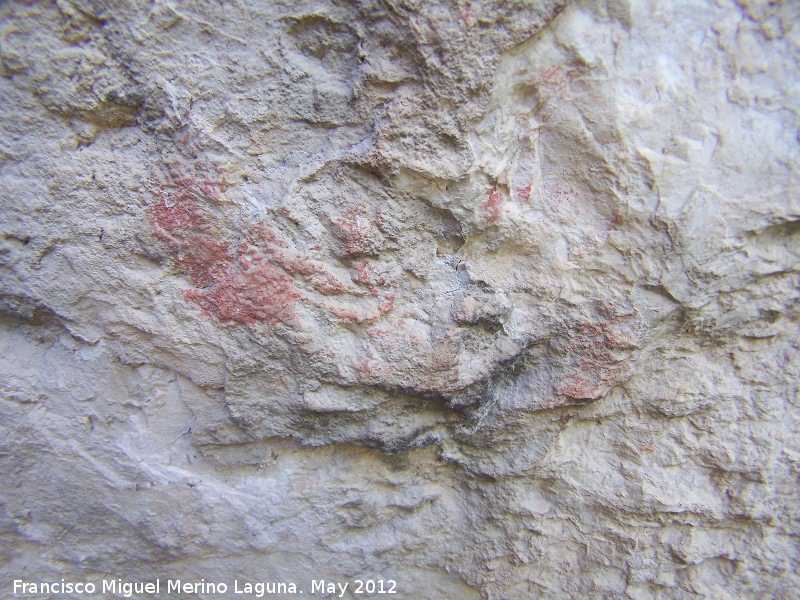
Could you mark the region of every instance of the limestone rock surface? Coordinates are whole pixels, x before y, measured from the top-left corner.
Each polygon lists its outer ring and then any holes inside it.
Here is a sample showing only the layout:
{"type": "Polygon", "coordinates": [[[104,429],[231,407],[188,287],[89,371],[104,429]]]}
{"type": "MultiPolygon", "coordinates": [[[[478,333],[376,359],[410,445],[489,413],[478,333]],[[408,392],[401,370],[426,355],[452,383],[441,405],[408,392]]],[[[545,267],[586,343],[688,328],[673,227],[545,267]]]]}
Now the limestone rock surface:
{"type": "Polygon", "coordinates": [[[800,3],[752,0],[497,0],[229,1],[60,0],[4,3],[0,9],[0,570],[5,598],[13,581],[153,580],[294,582],[308,597],[311,581],[395,580],[399,598],[796,598],[800,579],[800,3]]]}

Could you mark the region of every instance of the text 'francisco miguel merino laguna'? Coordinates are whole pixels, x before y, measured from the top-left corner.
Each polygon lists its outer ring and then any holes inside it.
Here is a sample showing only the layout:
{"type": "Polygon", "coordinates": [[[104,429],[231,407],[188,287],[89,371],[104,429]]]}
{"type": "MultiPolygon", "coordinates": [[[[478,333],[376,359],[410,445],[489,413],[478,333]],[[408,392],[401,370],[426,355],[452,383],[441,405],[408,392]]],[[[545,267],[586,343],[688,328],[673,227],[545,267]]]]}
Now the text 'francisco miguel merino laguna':
{"type": "MultiPolygon", "coordinates": [[[[163,591],[167,593],[216,595],[217,594],[231,594],[261,598],[266,595],[281,594],[304,594],[294,582],[241,582],[235,579],[232,585],[220,582],[208,582],[202,579],[198,582],[189,582],[178,579],[167,579],[163,585],[160,579],[149,582],[132,582],[119,579],[105,579],[100,582],[71,582],[64,579],[54,582],[28,582],[18,579],[13,581],[13,595],[47,595],[51,596],[64,595],[79,596],[83,595],[108,594],[129,598],[145,594],[159,594],[163,591]]],[[[396,594],[396,582],[392,580],[354,580],[353,593],[358,595],[387,594],[396,594]]],[[[321,594],[334,594],[341,598],[350,586],[349,582],[345,583],[322,580],[311,580],[310,595],[321,594]]]]}

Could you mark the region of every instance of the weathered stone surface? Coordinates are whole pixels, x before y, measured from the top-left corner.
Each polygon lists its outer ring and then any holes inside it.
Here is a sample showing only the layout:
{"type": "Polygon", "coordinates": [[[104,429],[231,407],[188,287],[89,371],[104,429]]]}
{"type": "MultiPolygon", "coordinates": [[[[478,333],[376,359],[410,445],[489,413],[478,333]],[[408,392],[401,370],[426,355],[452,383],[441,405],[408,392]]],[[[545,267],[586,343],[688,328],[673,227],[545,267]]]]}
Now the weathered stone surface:
{"type": "Polygon", "coordinates": [[[119,2],[112,0],[59,0],[54,3],[7,3],[0,10],[2,245],[0,249],[0,451],[3,596],[14,578],[28,581],[179,578],[191,581],[293,581],[309,595],[311,580],[394,579],[403,598],[792,598],[800,588],[798,539],[800,446],[800,309],[800,6],[795,2],[610,0],[295,2],[119,2]]]}

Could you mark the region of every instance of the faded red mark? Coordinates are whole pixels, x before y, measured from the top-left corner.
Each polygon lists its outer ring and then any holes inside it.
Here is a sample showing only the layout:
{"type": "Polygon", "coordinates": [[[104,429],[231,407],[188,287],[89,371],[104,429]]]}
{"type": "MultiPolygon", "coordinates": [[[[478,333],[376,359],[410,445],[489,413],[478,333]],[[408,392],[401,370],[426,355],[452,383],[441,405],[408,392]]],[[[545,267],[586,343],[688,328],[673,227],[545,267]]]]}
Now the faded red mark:
{"type": "Polygon", "coordinates": [[[191,177],[181,177],[173,175],[166,182],[161,184],[154,203],[149,206],[146,212],[155,236],[164,243],[175,255],[175,265],[189,276],[193,284],[200,287],[205,287],[221,276],[233,258],[227,245],[221,238],[221,234],[213,225],[198,201],[205,197],[216,198],[217,190],[225,182],[208,180],[200,181],[191,177]]]}
{"type": "Polygon", "coordinates": [[[532,184],[529,184],[526,186],[518,188],[518,192],[521,199],[525,202],[529,202],[532,190],[532,184]]]}
{"type": "Polygon", "coordinates": [[[577,206],[583,201],[580,192],[576,191],[572,186],[568,187],[561,184],[555,186],[554,192],[558,203],[562,204],[566,203],[575,207],[576,214],[581,214],[582,211],[577,206]]]}
{"type": "Polygon", "coordinates": [[[259,262],[242,271],[231,268],[208,290],[189,290],[185,292],[185,297],[199,305],[205,314],[211,315],[221,322],[231,322],[252,325],[262,320],[274,327],[279,323],[291,324],[296,321],[295,304],[300,296],[291,277],[266,262],[259,262]]]}
{"type": "Polygon", "coordinates": [[[645,446],[639,448],[639,452],[642,454],[650,454],[654,452],[654,447],[652,443],[645,446]]]}
{"type": "Polygon", "coordinates": [[[378,289],[375,286],[370,275],[371,268],[368,261],[364,260],[361,264],[355,266],[356,275],[353,279],[357,282],[367,286],[374,297],[379,295],[378,289]]]}
{"type": "Polygon", "coordinates": [[[486,200],[482,203],[482,207],[484,210],[488,221],[493,222],[497,220],[501,216],[504,199],[503,195],[497,190],[497,186],[494,186],[488,191],[486,200]]]}
{"type": "Polygon", "coordinates": [[[379,305],[379,310],[382,315],[386,315],[394,309],[395,293],[390,291],[381,301],[379,305]]]}
{"type": "Polygon", "coordinates": [[[360,373],[363,379],[379,381],[385,380],[393,374],[395,370],[395,366],[391,365],[384,365],[380,360],[372,358],[363,358],[359,360],[354,358],[351,360],[354,370],[360,373]]]}
{"type": "Polygon", "coordinates": [[[325,272],[309,274],[305,276],[306,280],[318,291],[324,295],[338,295],[348,293],[355,295],[363,295],[359,290],[354,290],[339,279],[325,272]]]}
{"type": "Polygon", "coordinates": [[[346,256],[352,257],[373,256],[379,253],[384,241],[378,226],[377,218],[370,218],[363,207],[349,206],[339,218],[334,218],[333,222],[337,229],[337,234],[344,244],[346,249],[346,256]]]}
{"type": "Polygon", "coordinates": [[[453,392],[459,389],[459,373],[456,359],[461,342],[461,338],[455,328],[436,334],[435,338],[431,336],[431,331],[425,332],[424,324],[410,314],[414,311],[401,311],[392,318],[370,327],[366,332],[371,343],[364,353],[353,361],[353,367],[362,382],[368,382],[379,379],[383,383],[405,387],[414,384],[429,390],[453,392]],[[417,352],[409,353],[409,348],[416,348],[417,352]],[[420,380],[420,373],[425,376],[420,380]]]}
{"type": "Polygon", "coordinates": [[[459,18],[464,22],[466,29],[470,29],[473,24],[473,18],[471,2],[470,0],[466,0],[465,4],[464,9],[460,11],[459,18]]]}
{"type": "MultiPolygon", "coordinates": [[[[376,320],[393,309],[394,293],[385,293],[373,307],[346,305],[329,301],[325,297],[347,295],[354,298],[379,297],[380,293],[374,282],[374,270],[365,262],[356,266],[352,284],[338,277],[320,261],[313,260],[299,251],[266,220],[261,220],[250,227],[236,250],[232,251],[227,238],[234,238],[224,220],[210,209],[209,203],[220,199],[219,194],[226,182],[194,176],[182,176],[171,172],[165,182],[159,183],[154,202],[145,210],[155,236],[169,248],[179,269],[188,276],[196,288],[185,292],[185,298],[199,306],[203,314],[211,316],[220,322],[252,325],[262,321],[273,327],[280,323],[291,325],[296,324],[296,302],[302,301],[325,310],[345,321],[359,323],[376,320]],[[298,282],[305,282],[305,290],[298,286],[298,282]]],[[[379,285],[385,285],[383,278],[378,278],[379,285]]]]}
{"type": "MultiPolygon", "coordinates": [[[[367,330],[368,337],[378,340],[382,343],[396,341],[397,334],[398,330],[406,329],[407,323],[406,317],[401,316],[389,325],[376,325],[367,330]]],[[[392,300],[395,294],[391,294],[392,300]]]]}
{"type": "Polygon", "coordinates": [[[564,97],[573,81],[587,72],[587,67],[581,65],[568,67],[566,66],[558,65],[547,68],[533,77],[531,83],[539,90],[543,100],[553,97],[564,97]]]}
{"type": "Polygon", "coordinates": [[[598,322],[586,321],[580,325],[575,341],[568,346],[568,350],[576,352],[579,356],[575,362],[576,368],[562,378],[556,386],[555,391],[561,397],[585,400],[595,400],[601,398],[614,387],[624,382],[627,378],[626,351],[637,346],[638,340],[630,315],[620,315],[598,322]]]}
{"type": "MultiPolygon", "coordinates": [[[[248,237],[253,245],[250,249],[250,256],[259,251],[267,263],[281,270],[289,281],[295,282],[292,276],[302,277],[313,290],[325,296],[347,295],[357,297],[362,297],[368,294],[377,296],[378,292],[367,273],[368,266],[366,261],[355,267],[356,274],[352,281],[369,287],[368,292],[346,283],[334,275],[320,262],[308,258],[292,248],[290,243],[276,232],[274,228],[262,220],[251,228],[248,237]]],[[[375,320],[381,316],[380,309],[339,303],[314,297],[307,292],[296,291],[296,299],[325,310],[344,321],[358,324],[375,320]]]]}
{"type": "Polygon", "coordinates": [[[265,259],[267,254],[244,244],[239,249],[239,260],[234,260],[234,256],[224,238],[218,217],[207,207],[208,200],[219,199],[219,190],[226,184],[211,179],[177,175],[173,172],[159,187],[155,201],[147,209],[147,215],[156,237],[166,244],[175,256],[175,265],[186,274],[197,288],[185,291],[185,298],[199,305],[204,314],[212,316],[221,322],[252,324],[262,321],[274,326],[280,322],[291,323],[295,321],[295,303],[299,295],[292,279],[265,259]]]}
{"type": "Polygon", "coordinates": [[[599,202],[598,196],[592,199],[588,198],[584,192],[577,190],[572,185],[556,184],[553,189],[552,196],[554,200],[553,206],[560,210],[580,216],[587,212],[597,214],[606,220],[611,227],[617,227],[625,222],[626,216],[619,205],[599,202]]]}

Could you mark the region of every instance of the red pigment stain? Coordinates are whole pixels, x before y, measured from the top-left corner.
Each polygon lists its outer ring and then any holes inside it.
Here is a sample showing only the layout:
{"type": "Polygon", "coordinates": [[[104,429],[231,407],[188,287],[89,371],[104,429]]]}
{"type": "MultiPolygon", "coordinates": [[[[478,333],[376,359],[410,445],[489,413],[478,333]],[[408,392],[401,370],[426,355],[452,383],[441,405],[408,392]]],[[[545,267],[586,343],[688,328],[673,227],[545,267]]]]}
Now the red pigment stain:
{"type": "Polygon", "coordinates": [[[185,293],[185,297],[199,305],[205,314],[211,315],[221,322],[231,322],[252,325],[257,322],[262,321],[274,326],[280,323],[290,324],[296,321],[295,306],[299,294],[291,277],[267,263],[261,263],[243,272],[230,268],[216,283],[210,290],[190,290],[185,293]]]}
{"type": "Polygon", "coordinates": [[[574,213],[576,215],[582,215],[585,209],[586,203],[582,194],[571,186],[568,187],[564,185],[559,184],[554,187],[554,193],[557,207],[562,207],[565,211],[574,213]]]}
{"type": "Polygon", "coordinates": [[[532,189],[532,184],[522,187],[518,188],[518,192],[520,196],[525,202],[529,202],[532,189]]]}
{"type": "MultiPolygon", "coordinates": [[[[401,317],[389,326],[382,326],[376,325],[367,330],[367,333],[371,338],[381,340],[395,340],[396,338],[397,331],[406,328],[406,318],[401,317]]],[[[393,298],[395,294],[391,294],[393,298]]]]}
{"type": "Polygon", "coordinates": [[[587,69],[585,66],[576,66],[569,68],[562,66],[554,66],[546,69],[539,73],[533,78],[532,82],[541,92],[545,99],[552,96],[563,97],[573,81],[580,76],[586,73],[587,69]]]}
{"type": "MultiPolygon", "coordinates": [[[[296,323],[296,302],[303,301],[323,309],[345,321],[359,323],[375,320],[393,310],[394,294],[386,293],[374,309],[364,306],[344,306],[317,299],[297,287],[296,277],[305,281],[309,289],[324,296],[348,295],[352,297],[380,296],[373,280],[374,271],[366,261],[355,267],[354,285],[341,280],[321,262],[310,259],[298,251],[264,219],[251,226],[237,249],[232,252],[226,239],[224,221],[207,207],[208,200],[219,200],[219,189],[224,189],[225,181],[171,173],[166,181],[159,184],[155,200],[146,210],[154,235],[169,248],[179,269],[186,274],[197,289],[185,291],[185,298],[199,306],[203,313],[221,322],[252,325],[263,321],[271,326],[296,323]]],[[[361,247],[353,234],[353,252],[361,247]]]]}
{"type": "Polygon", "coordinates": [[[464,9],[460,11],[459,18],[464,22],[466,29],[470,29],[473,24],[473,17],[471,3],[469,0],[466,0],[464,9]]]}
{"type": "Polygon", "coordinates": [[[386,315],[394,309],[395,293],[390,291],[381,301],[379,306],[379,310],[382,315],[386,315]]]}
{"type": "Polygon", "coordinates": [[[189,277],[192,283],[199,288],[184,292],[186,299],[195,303],[207,314],[222,322],[252,324],[261,320],[275,326],[278,322],[290,323],[295,320],[295,302],[299,295],[290,277],[257,255],[245,255],[249,250],[246,243],[240,246],[240,256],[237,262],[224,239],[218,217],[200,203],[208,199],[219,199],[219,192],[226,182],[171,173],[169,178],[160,185],[154,202],[145,210],[156,237],[167,245],[174,256],[176,266],[189,277]]]}
{"type": "Polygon", "coordinates": [[[146,212],[155,236],[167,245],[174,255],[176,266],[188,275],[194,285],[204,287],[221,277],[232,259],[227,243],[221,241],[221,235],[209,220],[207,215],[198,202],[203,196],[210,196],[207,192],[220,182],[198,183],[195,179],[175,177],[161,185],[155,202],[148,207],[146,212]]]}
{"type": "Polygon", "coordinates": [[[378,297],[379,293],[372,280],[368,271],[373,271],[366,260],[360,264],[355,266],[356,275],[353,280],[368,287],[371,295],[378,297]]]}
{"type": "MultiPolygon", "coordinates": [[[[278,238],[277,234],[269,225],[262,221],[252,229],[255,242],[274,264],[279,265],[288,275],[301,276],[315,290],[323,295],[347,295],[361,297],[368,295],[378,296],[379,292],[373,283],[369,273],[374,271],[366,261],[354,267],[356,275],[351,279],[357,283],[368,287],[368,292],[358,287],[344,282],[328,270],[321,262],[312,260],[291,249],[286,241],[278,238]]],[[[322,302],[315,301],[309,297],[302,294],[301,299],[319,307],[327,309],[334,314],[348,320],[355,320],[354,313],[348,312],[348,309],[336,308],[322,302]]]]}
{"type": "Polygon", "coordinates": [[[350,307],[344,307],[336,305],[326,304],[317,304],[318,307],[324,308],[343,321],[358,324],[375,321],[380,315],[380,314],[373,311],[369,312],[355,310],[350,307]]]}
{"type": "Polygon", "coordinates": [[[386,365],[378,359],[372,358],[362,358],[360,359],[352,358],[351,363],[355,371],[359,373],[359,378],[362,382],[369,383],[376,383],[384,381],[390,378],[394,374],[396,367],[392,365],[386,365]]]}
{"type": "Polygon", "coordinates": [[[555,194],[559,203],[565,202],[570,204],[574,204],[581,200],[580,193],[576,191],[571,185],[568,189],[566,186],[560,184],[555,187],[555,194]]]}
{"type": "Polygon", "coordinates": [[[499,218],[502,212],[502,206],[504,202],[503,195],[497,191],[497,186],[493,186],[488,192],[487,199],[481,204],[485,212],[487,220],[494,222],[499,218]]]}
{"type": "Polygon", "coordinates": [[[569,345],[568,350],[578,352],[580,356],[576,362],[577,368],[563,378],[556,386],[556,392],[559,396],[576,399],[591,400],[599,399],[614,387],[624,382],[626,378],[624,359],[615,354],[621,351],[628,350],[638,345],[638,337],[632,326],[629,315],[622,315],[596,323],[586,321],[580,325],[576,341],[569,345]]]}
{"type": "Polygon", "coordinates": [[[338,295],[346,293],[350,293],[356,295],[363,295],[360,290],[351,291],[343,282],[327,274],[314,274],[306,277],[306,279],[316,290],[325,295],[338,295]]]}
{"type": "MultiPolygon", "coordinates": [[[[348,295],[352,297],[379,296],[379,292],[372,280],[373,269],[366,260],[354,267],[356,274],[351,279],[356,283],[367,287],[368,291],[344,282],[327,270],[322,263],[306,258],[296,251],[290,249],[288,242],[279,238],[275,232],[269,225],[262,221],[251,229],[251,238],[272,263],[279,266],[288,275],[302,276],[312,289],[324,296],[348,295]]],[[[306,293],[298,292],[297,299],[325,310],[343,321],[358,324],[375,321],[387,312],[382,302],[376,309],[363,305],[349,305],[316,298],[306,293]]]]}
{"type": "Polygon", "coordinates": [[[337,229],[337,235],[344,243],[346,250],[346,256],[355,257],[377,255],[382,244],[382,237],[378,230],[375,219],[371,219],[366,215],[363,207],[349,206],[340,217],[332,219],[337,229]]]}

